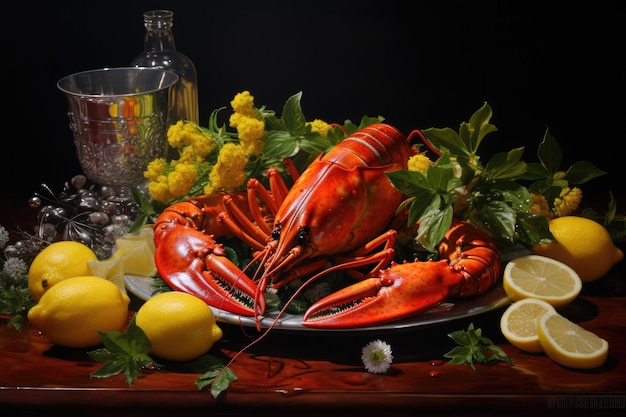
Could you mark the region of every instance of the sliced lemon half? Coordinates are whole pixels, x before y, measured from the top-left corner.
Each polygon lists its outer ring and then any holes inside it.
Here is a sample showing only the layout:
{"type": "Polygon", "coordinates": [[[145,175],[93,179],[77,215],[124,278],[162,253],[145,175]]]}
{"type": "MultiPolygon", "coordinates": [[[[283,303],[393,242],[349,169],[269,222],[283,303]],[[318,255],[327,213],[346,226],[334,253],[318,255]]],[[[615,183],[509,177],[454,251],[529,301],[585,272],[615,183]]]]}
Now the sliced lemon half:
{"type": "Polygon", "coordinates": [[[566,305],[575,299],[582,289],[582,280],[573,269],[562,262],[545,256],[535,255],[525,255],[511,260],[506,266],[503,273],[503,287],[508,297],[515,301],[527,298],[536,298],[547,302],[555,307],[566,305]]]}

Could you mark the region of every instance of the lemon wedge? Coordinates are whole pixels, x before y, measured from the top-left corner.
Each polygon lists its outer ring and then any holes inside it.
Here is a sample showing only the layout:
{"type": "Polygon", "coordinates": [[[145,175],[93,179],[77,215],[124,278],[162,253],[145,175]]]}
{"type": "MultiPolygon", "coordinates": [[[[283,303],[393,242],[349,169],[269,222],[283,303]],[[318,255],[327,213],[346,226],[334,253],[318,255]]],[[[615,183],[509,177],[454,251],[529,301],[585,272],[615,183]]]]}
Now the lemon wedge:
{"type": "Polygon", "coordinates": [[[104,260],[88,260],[88,266],[92,275],[105,279],[113,283],[121,290],[123,294],[127,294],[125,283],[125,276],[123,264],[121,258],[109,258],[104,260]]]}
{"type": "Polygon", "coordinates": [[[144,240],[130,240],[121,238],[116,241],[116,250],[111,258],[119,258],[123,265],[124,274],[130,275],[134,275],[151,277],[157,275],[157,270],[154,257],[154,253],[149,243],[144,240]]]}

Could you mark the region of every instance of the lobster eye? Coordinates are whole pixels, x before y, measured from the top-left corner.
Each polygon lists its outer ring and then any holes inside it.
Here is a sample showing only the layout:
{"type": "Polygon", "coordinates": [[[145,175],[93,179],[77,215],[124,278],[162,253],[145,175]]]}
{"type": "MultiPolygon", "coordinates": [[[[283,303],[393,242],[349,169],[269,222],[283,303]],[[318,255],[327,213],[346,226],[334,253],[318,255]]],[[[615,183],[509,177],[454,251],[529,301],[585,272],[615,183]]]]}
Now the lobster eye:
{"type": "Polygon", "coordinates": [[[278,223],[273,231],[272,230],[271,236],[273,240],[278,240],[280,239],[281,229],[281,225],[282,224],[278,223]]]}
{"type": "Polygon", "coordinates": [[[300,245],[304,244],[308,241],[308,237],[310,232],[310,228],[308,227],[301,227],[298,232],[297,239],[297,243],[300,245]]]}

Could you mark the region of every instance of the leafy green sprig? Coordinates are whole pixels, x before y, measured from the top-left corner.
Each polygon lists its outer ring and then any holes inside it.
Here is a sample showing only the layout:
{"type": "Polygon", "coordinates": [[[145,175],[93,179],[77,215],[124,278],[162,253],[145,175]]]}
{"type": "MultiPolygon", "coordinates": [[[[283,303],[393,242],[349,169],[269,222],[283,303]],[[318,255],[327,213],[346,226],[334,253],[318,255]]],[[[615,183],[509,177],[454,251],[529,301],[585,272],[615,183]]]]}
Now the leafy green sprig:
{"type": "Polygon", "coordinates": [[[450,128],[429,128],[421,132],[430,148],[441,155],[426,172],[402,170],[387,173],[394,186],[410,197],[403,203],[403,207],[409,207],[409,224],[420,223],[416,240],[428,251],[436,253],[438,244],[450,227],[453,217],[471,222],[488,231],[503,245],[523,244],[527,246],[554,240],[548,225],[548,218],[542,215],[530,213],[532,202],[530,192],[552,196],[557,195],[568,183],[581,184],[606,173],[585,161],[574,164],[567,172],[558,171],[562,158],[561,150],[555,140],[547,132],[539,148],[539,163],[529,164],[522,160],[524,146],[497,153],[485,164],[477,152],[485,136],[498,130],[490,121],[493,112],[488,104],[484,103],[482,107],[473,114],[468,122],[461,123],[458,132],[450,128]],[[521,183],[524,181],[533,181],[528,188],[521,183]]]}
{"type": "Polygon", "coordinates": [[[125,380],[129,386],[139,377],[140,370],[151,366],[157,368],[161,366],[148,355],[151,346],[150,341],[140,327],[136,326],[134,316],[125,333],[118,331],[103,332],[99,331],[100,337],[103,343],[104,347],[87,353],[95,361],[105,363],[102,367],[92,373],[90,377],[101,378],[107,378],[124,372],[125,380]]]}
{"type": "Polygon", "coordinates": [[[458,345],[443,356],[450,359],[449,363],[454,364],[469,364],[472,369],[476,371],[475,363],[484,364],[496,361],[500,361],[513,364],[513,360],[500,348],[494,344],[490,339],[483,336],[481,328],[475,329],[473,323],[470,323],[467,330],[461,330],[453,332],[447,335],[458,345]]]}
{"type": "MultiPolygon", "coordinates": [[[[142,369],[148,369],[161,370],[163,366],[152,359],[149,354],[151,344],[145,333],[135,322],[135,317],[133,317],[125,333],[119,331],[99,332],[104,347],[88,352],[89,356],[95,361],[105,363],[102,367],[91,373],[92,378],[107,378],[123,373],[126,381],[129,386],[138,378],[142,369]]],[[[203,373],[195,382],[199,390],[208,385],[211,385],[211,394],[215,398],[229,387],[230,383],[238,379],[231,369],[225,367],[220,359],[211,355],[205,355],[188,363],[189,367],[198,372],[203,373]]]]}
{"type": "Polygon", "coordinates": [[[204,355],[190,363],[190,367],[200,372],[204,372],[196,381],[196,385],[200,391],[201,390],[209,385],[211,394],[216,400],[223,391],[227,390],[231,383],[237,381],[238,377],[233,372],[230,367],[225,367],[221,360],[211,355],[204,355]]]}
{"type": "Polygon", "coordinates": [[[30,294],[28,287],[28,283],[26,278],[13,282],[8,278],[6,279],[2,277],[5,273],[0,271],[0,313],[12,316],[7,322],[8,327],[13,327],[16,331],[21,331],[23,322],[26,320],[27,312],[35,303],[30,294]]]}

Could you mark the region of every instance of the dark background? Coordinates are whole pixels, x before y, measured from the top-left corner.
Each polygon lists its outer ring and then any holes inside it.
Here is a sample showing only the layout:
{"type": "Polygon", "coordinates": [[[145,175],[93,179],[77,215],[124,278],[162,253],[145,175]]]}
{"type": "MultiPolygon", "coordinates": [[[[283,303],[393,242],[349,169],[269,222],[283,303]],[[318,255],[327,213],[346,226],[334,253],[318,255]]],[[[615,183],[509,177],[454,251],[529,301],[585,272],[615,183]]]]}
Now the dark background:
{"type": "Polygon", "coordinates": [[[63,183],[80,171],[68,125],[66,99],[56,87],[56,81],[70,73],[103,67],[124,66],[143,50],[143,11],[164,8],[174,11],[174,32],[177,49],[192,58],[198,70],[201,124],[206,124],[212,110],[227,105],[237,92],[250,90],[258,104],[280,112],[285,99],[302,90],[302,106],[307,119],[321,118],[329,122],[357,121],[364,115],[381,115],[408,134],[413,129],[448,126],[455,129],[486,101],[491,105],[498,132],[487,136],[479,152],[485,162],[493,152],[525,146],[524,160],[536,163],[536,149],[548,127],[564,150],[563,169],[578,160],[588,160],[610,174],[581,187],[586,195],[608,200],[610,189],[615,194],[624,193],[622,162],[626,148],[624,128],[625,102],[624,40],[626,36],[624,7],[618,1],[548,7],[530,2],[360,1],[110,1],[102,2],[54,2],[35,8],[22,1],[6,19],[14,24],[3,28],[4,80],[8,87],[4,110],[4,148],[2,155],[3,198],[28,199],[43,181],[59,191],[63,183]]]}

